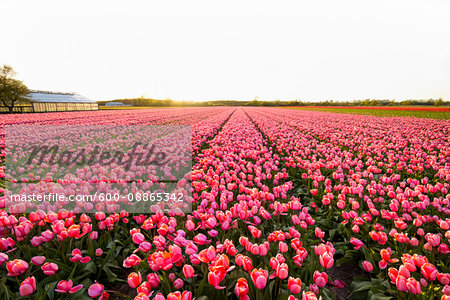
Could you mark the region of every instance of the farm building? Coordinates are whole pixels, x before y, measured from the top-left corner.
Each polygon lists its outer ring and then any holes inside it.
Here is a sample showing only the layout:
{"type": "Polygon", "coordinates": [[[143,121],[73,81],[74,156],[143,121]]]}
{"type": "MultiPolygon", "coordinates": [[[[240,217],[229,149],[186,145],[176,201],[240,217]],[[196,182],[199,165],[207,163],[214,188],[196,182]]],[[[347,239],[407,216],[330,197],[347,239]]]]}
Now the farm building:
{"type": "MultiPolygon", "coordinates": [[[[18,102],[13,108],[13,112],[52,112],[75,111],[94,110],[98,110],[98,105],[95,101],[75,93],[66,93],[42,91],[33,90],[27,95],[27,100],[18,102]]],[[[0,106],[0,112],[8,112],[8,107],[4,106],[0,106]]]]}
{"type": "Polygon", "coordinates": [[[30,91],[29,98],[34,112],[50,112],[73,111],[94,110],[98,110],[98,105],[95,101],[75,93],[65,93],[42,91],[30,91]]]}
{"type": "Polygon", "coordinates": [[[107,106],[126,106],[121,102],[108,102],[104,105],[107,106]]]}

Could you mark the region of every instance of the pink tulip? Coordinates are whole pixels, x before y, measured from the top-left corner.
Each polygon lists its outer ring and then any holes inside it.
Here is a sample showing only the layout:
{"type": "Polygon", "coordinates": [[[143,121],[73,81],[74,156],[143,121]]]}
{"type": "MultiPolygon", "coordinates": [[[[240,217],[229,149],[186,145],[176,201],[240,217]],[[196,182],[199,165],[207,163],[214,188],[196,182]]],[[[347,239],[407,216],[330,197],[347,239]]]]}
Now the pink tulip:
{"type": "Polygon", "coordinates": [[[184,285],[184,283],[182,279],[178,278],[174,281],[174,285],[175,289],[181,289],[184,285]]]}
{"type": "Polygon", "coordinates": [[[328,278],[326,273],[324,272],[321,273],[317,271],[314,272],[313,280],[315,284],[319,287],[323,287],[327,284],[328,278]]]}
{"type": "Polygon", "coordinates": [[[0,266],[4,264],[8,259],[8,255],[5,253],[0,253],[0,266]]]}
{"type": "Polygon", "coordinates": [[[419,282],[413,278],[408,278],[406,284],[407,288],[409,292],[415,295],[417,295],[421,293],[421,286],[419,282]]]}
{"type": "Polygon", "coordinates": [[[19,289],[20,295],[24,297],[33,294],[36,290],[36,282],[35,277],[27,277],[20,285],[19,289]]]}
{"type": "Polygon", "coordinates": [[[286,243],[282,242],[280,242],[279,245],[279,251],[283,253],[287,252],[288,250],[288,245],[286,243]]]}
{"type": "Polygon", "coordinates": [[[132,255],[126,258],[123,263],[123,267],[128,268],[130,268],[139,265],[139,264],[141,261],[141,260],[137,255],[133,254],[132,255]]]}
{"type": "Polygon", "coordinates": [[[96,282],[90,286],[88,290],[88,295],[93,298],[99,296],[103,293],[104,287],[104,286],[96,282]]]}
{"type": "Polygon", "coordinates": [[[151,273],[147,275],[147,281],[149,282],[150,286],[154,288],[157,287],[160,283],[160,279],[157,273],[151,273]]]}
{"type": "Polygon", "coordinates": [[[371,272],[373,271],[373,265],[369,262],[368,261],[364,261],[362,264],[365,271],[370,273],[371,272]]]}
{"type": "Polygon", "coordinates": [[[354,238],[353,236],[350,240],[350,242],[354,247],[355,250],[359,250],[360,248],[364,246],[363,242],[358,239],[354,238]]]}
{"type": "Polygon", "coordinates": [[[251,273],[251,278],[253,282],[258,289],[263,289],[266,285],[267,281],[268,273],[266,270],[260,269],[254,269],[251,273]]]}
{"type": "Polygon", "coordinates": [[[288,282],[288,288],[293,294],[297,294],[300,293],[301,289],[301,282],[300,278],[297,278],[289,277],[288,282]]]}
{"type": "Polygon", "coordinates": [[[39,266],[40,266],[46,261],[46,257],[44,256],[35,256],[33,257],[32,257],[31,261],[34,265],[39,266]]]}
{"type": "Polygon", "coordinates": [[[17,276],[23,274],[28,268],[28,263],[27,263],[24,261],[19,259],[15,259],[15,260],[7,262],[6,267],[8,271],[7,277],[8,276],[17,276]]]}
{"type": "Polygon", "coordinates": [[[50,276],[55,274],[58,270],[58,265],[54,263],[45,263],[45,264],[41,266],[41,268],[45,275],[50,276]]]}
{"type": "Polygon", "coordinates": [[[182,270],[185,277],[186,278],[190,278],[196,276],[195,274],[194,276],[195,271],[193,267],[190,265],[186,264],[184,265],[182,270]]]}
{"type": "Polygon", "coordinates": [[[59,281],[55,290],[56,292],[63,293],[71,293],[71,294],[75,293],[83,287],[82,283],[78,285],[74,287],[73,288],[73,284],[72,280],[65,281],[63,280],[61,281],[59,281]]]}
{"type": "Polygon", "coordinates": [[[141,284],[142,280],[142,278],[140,272],[138,273],[133,272],[128,275],[128,280],[127,278],[128,283],[131,288],[135,288],[139,286],[141,284]]]}
{"type": "Polygon", "coordinates": [[[139,233],[135,233],[134,235],[133,233],[132,239],[134,243],[139,245],[140,244],[145,241],[145,236],[143,234],[139,233]]]}
{"type": "Polygon", "coordinates": [[[435,266],[429,263],[425,263],[421,268],[421,272],[422,274],[425,278],[426,279],[430,281],[434,281],[437,277],[438,276],[438,272],[435,266]]]}
{"type": "Polygon", "coordinates": [[[312,292],[306,292],[304,291],[302,295],[302,300],[317,300],[317,299],[316,295],[312,292]]]}

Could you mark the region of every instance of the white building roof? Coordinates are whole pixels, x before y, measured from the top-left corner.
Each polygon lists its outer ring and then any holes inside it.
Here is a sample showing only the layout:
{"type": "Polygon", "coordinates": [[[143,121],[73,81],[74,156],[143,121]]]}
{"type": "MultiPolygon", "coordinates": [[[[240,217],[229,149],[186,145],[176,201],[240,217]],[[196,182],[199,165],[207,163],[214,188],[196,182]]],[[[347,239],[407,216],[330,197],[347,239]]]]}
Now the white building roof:
{"type": "Polygon", "coordinates": [[[29,95],[29,100],[32,102],[42,102],[65,103],[96,103],[95,101],[87,98],[81,95],[74,93],[61,93],[57,92],[37,91],[31,91],[29,95]]]}

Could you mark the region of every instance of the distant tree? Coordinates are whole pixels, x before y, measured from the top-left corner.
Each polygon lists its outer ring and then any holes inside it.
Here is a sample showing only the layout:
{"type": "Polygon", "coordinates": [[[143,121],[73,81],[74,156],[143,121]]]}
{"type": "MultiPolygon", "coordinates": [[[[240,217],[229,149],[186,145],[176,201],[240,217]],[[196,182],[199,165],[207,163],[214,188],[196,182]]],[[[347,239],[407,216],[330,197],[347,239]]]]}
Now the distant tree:
{"type": "Polygon", "coordinates": [[[403,100],[405,101],[401,101],[400,104],[400,105],[407,106],[412,105],[412,100],[403,100]]]}
{"type": "Polygon", "coordinates": [[[7,107],[10,113],[12,113],[14,109],[15,105],[21,102],[28,102],[29,100],[27,96],[29,94],[29,90],[23,82],[19,80],[14,78],[16,73],[11,66],[7,65],[3,65],[0,69],[0,100],[3,105],[7,107]]]}
{"type": "Polygon", "coordinates": [[[435,103],[434,105],[437,106],[441,106],[443,103],[444,102],[442,98],[439,98],[435,103]]]}

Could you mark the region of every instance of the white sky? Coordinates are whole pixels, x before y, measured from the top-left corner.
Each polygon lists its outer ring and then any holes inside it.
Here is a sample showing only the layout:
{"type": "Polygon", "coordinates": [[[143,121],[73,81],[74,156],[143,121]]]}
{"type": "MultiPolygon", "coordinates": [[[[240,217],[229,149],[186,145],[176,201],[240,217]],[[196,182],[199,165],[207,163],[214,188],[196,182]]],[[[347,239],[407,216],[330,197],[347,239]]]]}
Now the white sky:
{"type": "Polygon", "coordinates": [[[400,100],[442,97],[450,101],[450,0],[315,1],[251,1],[175,0],[167,1],[42,1],[0,0],[0,64],[12,65],[29,88],[56,91],[74,91],[96,100],[144,96],[162,99],[169,97],[176,100],[251,99],[258,95],[261,100],[347,100],[371,98],[400,100]]]}

